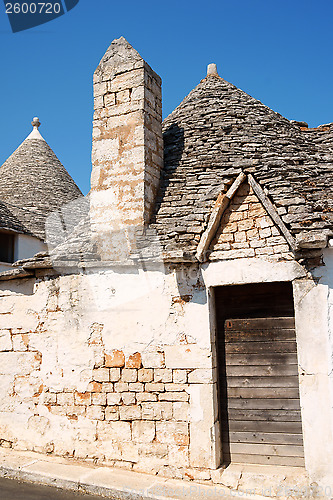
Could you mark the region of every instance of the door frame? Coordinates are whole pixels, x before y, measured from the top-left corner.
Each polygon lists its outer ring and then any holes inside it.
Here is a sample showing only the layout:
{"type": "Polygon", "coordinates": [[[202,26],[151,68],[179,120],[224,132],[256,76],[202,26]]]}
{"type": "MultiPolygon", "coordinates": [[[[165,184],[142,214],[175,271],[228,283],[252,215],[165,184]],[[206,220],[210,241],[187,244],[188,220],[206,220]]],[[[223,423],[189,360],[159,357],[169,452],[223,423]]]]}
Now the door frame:
{"type": "MultiPolygon", "coordinates": [[[[333,488],[333,480],[332,476],[333,464],[332,398],[329,388],[329,360],[330,356],[329,341],[328,310],[328,289],[326,285],[317,284],[308,275],[302,266],[295,261],[277,262],[260,259],[235,259],[235,260],[211,262],[201,266],[202,275],[207,291],[210,322],[210,335],[212,350],[212,369],[217,367],[217,354],[215,346],[217,333],[214,288],[220,286],[267,282],[286,281],[292,282],[295,312],[295,323],[300,387],[299,385],[304,447],[305,466],[312,480],[333,488]]],[[[212,435],[211,447],[216,468],[223,464],[223,454],[219,432],[214,431],[212,435]]],[[[217,383],[213,385],[214,397],[214,405],[218,405],[218,397],[217,383]]],[[[221,423],[217,420],[211,423],[212,428],[217,429],[221,423]]],[[[218,412],[217,406],[214,413],[218,412]]]]}

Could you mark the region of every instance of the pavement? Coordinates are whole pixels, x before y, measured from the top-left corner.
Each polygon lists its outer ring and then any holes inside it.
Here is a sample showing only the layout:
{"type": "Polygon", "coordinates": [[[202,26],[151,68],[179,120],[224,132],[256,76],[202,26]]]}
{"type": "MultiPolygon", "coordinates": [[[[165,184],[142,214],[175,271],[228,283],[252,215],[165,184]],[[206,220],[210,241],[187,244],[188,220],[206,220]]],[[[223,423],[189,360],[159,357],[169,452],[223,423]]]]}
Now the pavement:
{"type": "Polygon", "coordinates": [[[0,499],[3,500],[101,500],[100,496],[94,496],[63,490],[53,487],[44,486],[28,483],[23,483],[10,479],[4,479],[0,478],[0,499]]]}
{"type": "MultiPolygon", "coordinates": [[[[230,500],[239,497],[246,500],[261,500],[265,497],[244,494],[246,492],[233,491],[221,485],[211,485],[165,478],[156,476],[103,466],[96,466],[82,462],[30,452],[21,452],[9,449],[0,448],[0,477],[22,482],[34,483],[38,485],[51,486],[72,492],[100,496],[117,500],[172,500],[200,500],[208,498],[211,500],[220,499],[230,500]]],[[[45,497],[54,500],[71,499],[71,496],[59,497],[59,490],[54,490],[54,495],[45,497]]],[[[7,489],[13,487],[13,483],[2,481],[0,485],[4,483],[7,489]]],[[[6,497],[2,495],[2,489],[0,489],[0,500],[10,500],[10,496],[6,497]]],[[[32,500],[44,499],[38,493],[32,500]]],[[[30,498],[24,495],[11,498],[30,498]]],[[[86,500],[84,496],[78,495],[78,499],[86,500]]],[[[89,496],[87,500],[96,500],[89,496]]]]}

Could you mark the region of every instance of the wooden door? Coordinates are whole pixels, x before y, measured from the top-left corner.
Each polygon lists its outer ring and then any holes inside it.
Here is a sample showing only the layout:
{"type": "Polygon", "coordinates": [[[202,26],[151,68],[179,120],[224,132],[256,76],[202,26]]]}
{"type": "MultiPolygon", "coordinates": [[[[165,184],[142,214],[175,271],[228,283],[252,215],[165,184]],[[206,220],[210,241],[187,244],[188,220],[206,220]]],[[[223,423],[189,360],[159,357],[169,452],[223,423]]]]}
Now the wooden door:
{"type": "MultiPolygon", "coordinates": [[[[299,385],[294,317],[290,315],[291,308],[288,316],[247,317],[237,318],[235,313],[240,312],[242,305],[240,301],[233,300],[233,318],[220,314],[220,325],[217,345],[220,369],[220,413],[223,457],[225,462],[304,466],[304,457],[299,392],[299,385]]],[[[247,303],[252,301],[251,311],[255,311],[255,316],[261,308],[252,306],[256,299],[254,294],[247,303]]],[[[269,313],[267,302],[265,313],[269,313]]],[[[262,298],[262,294],[258,292],[257,297],[262,298]]],[[[275,306],[276,314],[279,306],[275,306]]]]}

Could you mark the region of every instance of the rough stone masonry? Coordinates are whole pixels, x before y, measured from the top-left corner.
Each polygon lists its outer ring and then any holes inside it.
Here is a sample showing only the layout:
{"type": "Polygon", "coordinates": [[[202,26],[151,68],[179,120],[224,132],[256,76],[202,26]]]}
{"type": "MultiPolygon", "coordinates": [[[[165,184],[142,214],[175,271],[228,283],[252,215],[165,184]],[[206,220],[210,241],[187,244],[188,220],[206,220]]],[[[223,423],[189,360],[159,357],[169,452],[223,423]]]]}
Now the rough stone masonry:
{"type": "Polygon", "coordinates": [[[161,79],[148,65],[125,39],[121,38],[109,47],[94,74],[94,110],[92,159],[93,167],[91,179],[91,209],[90,216],[92,228],[105,238],[105,233],[125,225],[141,225],[150,221],[154,207],[163,161],[161,79]]]}
{"type": "MultiPolygon", "coordinates": [[[[220,78],[213,69],[164,123],[164,168],[161,128],[161,81],[125,39],[114,40],[94,74],[95,113],[94,118],[90,215],[56,251],[16,263],[14,272],[0,274],[0,446],[70,457],[186,480],[212,481],[236,488],[249,486],[260,493],[264,485],[275,483],[274,496],[280,484],[287,485],[289,470],[293,470],[293,484],[333,488],[332,270],[333,266],[328,191],[333,155],[331,147],[303,136],[303,130],[220,78]],[[254,469],[247,463],[236,474],[224,462],[220,435],[223,430],[219,408],[217,333],[214,293],[215,287],[289,281],[293,287],[305,468],[254,469]],[[128,235],[132,226],[156,234],[161,251],[140,256],[130,244],[124,260],[112,236],[128,235]],[[207,241],[203,260],[194,256],[209,226],[217,229],[207,241]],[[229,199],[224,198],[241,174],[242,181],[229,199]],[[219,212],[219,203],[225,203],[225,210],[219,212]],[[313,186],[316,175],[321,182],[313,186]],[[82,242],[89,243],[85,252],[82,242]]],[[[257,455],[257,466],[267,462],[265,455],[257,455]]]]}

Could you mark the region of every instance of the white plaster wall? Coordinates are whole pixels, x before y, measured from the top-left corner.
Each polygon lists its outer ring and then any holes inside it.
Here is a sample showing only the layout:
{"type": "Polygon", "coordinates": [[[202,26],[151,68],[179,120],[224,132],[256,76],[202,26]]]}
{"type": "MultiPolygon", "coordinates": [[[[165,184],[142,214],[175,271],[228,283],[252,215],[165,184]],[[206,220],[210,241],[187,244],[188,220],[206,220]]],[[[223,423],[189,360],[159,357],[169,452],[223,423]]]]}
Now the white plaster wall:
{"type": "Polygon", "coordinates": [[[148,358],[155,348],[164,348],[166,369],[194,369],[190,387],[190,410],[189,423],[194,440],[189,444],[192,467],[217,467],[220,463],[220,443],[218,435],[215,356],[213,347],[215,335],[213,286],[274,281],[293,281],[300,373],[300,386],[306,466],[312,480],[323,486],[333,485],[332,374],[332,253],[326,253],[325,258],[326,267],[317,268],[321,277],[318,285],[309,277],[301,266],[292,262],[273,262],[257,259],[241,259],[230,262],[217,262],[203,265],[200,271],[194,267],[175,270],[161,266],[152,266],[145,272],[140,268],[124,267],[86,271],[80,275],[64,276],[46,281],[16,280],[0,285],[0,329],[3,345],[0,354],[0,430],[2,439],[16,440],[18,446],[31,448],[31,443],[39,443],[40,451],[45,451],[50,442],[54,442],[56,454],[66,454],[78,441],[86,448],[95,443],[94,423],[86,417],[79,417],[77,421],[70,421],[65,415],[50,413],[43,400],[45,388],[52,392],[70,391],[85,392],[92,377],[92,370],[103,352],[108,353],[115,349],[123,350],[126,356],[138,351],[148,358]],[[11,332],[16,342],[21,334],[27,335],[30,353],[17,342],[13,352],[7,332],[11,332]],[[100,329],[102,341],[96,346],[91,340],[100,329]],[[40,417],[34,417],[36,403],[40,417]]]}
{"type": "MultiPolygon", "coordinates": [[[[327,248],[324,252],[324,259],[325,267],[317,270],[317,274],[321,274],[320,282],[328,287],[328,305],[329,343],[330,347],[329,356],[329,373],[332,408],[333,410],[333,248],[327,248]]],[[[332,420],[332,427],[333,425],[333,418],[332,420]]]]}
{"type": "Polygon", "coordinates": [[[64,276],[48,281],[36,282],[33,289],[29,288],[26,280],[10,282],[8,290],[2,285],[0,289],[0,329],[4,342],[0,354],[0,438],[15,442],[16,447],[46,451],[52,442],[56,453],[60,455],[68,453],[79,443],[91,451],[96,445],[96,422],[80,416],[77,421],[70,420],[63,414],[50,413],[44,399],[46,389],[51,392],[76,391],[84,393],[93,379],[92,374],[94,366],[99,363],[101,355],[116,349],[122,350],[127,356],[139,351],[143,357],[151,358],[153,367],[154,347],[161,347],[167,354],[165,362],[167,369],[201,369],[207,378],[207,389],[202,381],[198,379],[197,389],[191,403],[191,430],[196,436],[196,442],[206,453],[200,456],[195,446],[191,447],[193,466],[216,466],[209,447],[210,439],[211,420],[204,424],[204,432],[199,431],[202,423],[198,417],[204,410],[209,416],[214,414],[213,402],[211,398],[212,367],[208,306],[206,292],[195,272],[190,278],[186,272],[177,272],[159,267],[144,272],[138,268],[123,268],[93,271],[85,274],[64,276]],[[102,340],[96,344],[92,339],[100,328],[102,340]],[[8,331],[15,342],[14,352],[9,344],[8,331]],[[29,347],[28,353],[23,343],[18,341],[23,336],[29,347]],[[207,397],[210,398],[210,410],[207,405],[207,397]],[[34,416],[36,404],[39,416],[34,416]],[[179,358],[180,350],[184,354],[179,358]]]}
{"type": "Polygon", "coordinates": [[[27,235],[22,234],[18,234],[15,240],[14,259],[15,261],[25,259],[32,257],[37,253],[47,250],[47,246],[44,242],[37,238],[27,235]]]}

